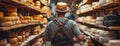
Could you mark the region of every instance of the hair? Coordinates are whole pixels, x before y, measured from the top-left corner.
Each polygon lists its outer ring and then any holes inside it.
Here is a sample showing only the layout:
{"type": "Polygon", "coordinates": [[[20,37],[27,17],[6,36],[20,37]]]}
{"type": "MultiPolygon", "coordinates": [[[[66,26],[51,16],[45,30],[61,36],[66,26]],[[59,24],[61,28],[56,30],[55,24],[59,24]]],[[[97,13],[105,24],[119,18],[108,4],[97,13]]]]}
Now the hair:
{"type": "Polygon", "coordinates": [[[57,12],[58,16],[60,14],[66,14],[66,12],[57,12]]]}

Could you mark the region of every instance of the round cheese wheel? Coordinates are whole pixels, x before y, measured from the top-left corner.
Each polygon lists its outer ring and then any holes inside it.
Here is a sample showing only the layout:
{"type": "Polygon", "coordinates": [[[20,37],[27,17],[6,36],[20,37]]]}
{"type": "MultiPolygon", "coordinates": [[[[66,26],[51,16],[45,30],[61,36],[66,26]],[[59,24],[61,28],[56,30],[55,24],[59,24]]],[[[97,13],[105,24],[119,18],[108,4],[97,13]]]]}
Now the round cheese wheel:
{"type": "Polygon", "coordinates": [[[40,0],[42,4],[47,6],[48,4],[48,0],[40,0]]]}
{"type": "Polygon", "coordinates": [[[51,9],[47,6],[43,6],[40,11],[42,12],[40,13],[48,13],[50,10],[51,9]]]}
{"type": "Polygon", "coordinates": [[[10,43],[14,44],[18,42],[18,39],[16,38],[9,38],[8,41],[8,43],[10,43]]]}
{"type": "Polygon", "coordinates": [[[99,21],[104,21],[104,18],[102,17],[97,17],[96,20],[99,21]]]}
{"type": "Polygon", "coordinates": [[[0,22],[5,22],[12,21],[12,17],[2,17],[4,18],[0,18],[0,22]]]}
{"type": "Polygon", "coordinates": [[[32,0],[25,0],[29,3],[32,3],[34,1],[32,0]]]}
{"type": "Polygon", "coordinates": [[[17,37],[18,35],[18,33],[16,32],[11,32],[10,34],[9,32],[9,37],[17,37]]]}
{"type": "Polygon", "coordinates": [[[11,44],[11,46],[18,46],[18,43],[14,43],[16,44],[11,44]]]}
{"type": "Polygon", "coordinates": [[[27,24],[28,22],[28,20],[21,20],[21,24],[27,24]]]}
{"type": "Polygon", "coordinates": [[[4,16],[3,12],[0,12],[0,18],[3,18],[4,16]]]}
{"type": "Polygon", "coordinates": [[[106,0],[99,0],[99,5],[101,6],[105,4],[106,2],[106,0]]]}
{"type": "Polygon", "coordinates": [[[35,4],[35,5],[40,6],[41,6],[41,5],[40,1],[36,1],[35,4]]]}
{"type": "Polygon", "coordinates": [[[47,23],[47,18],[42,18],[41,21],[41,23],[47,23]]]}
{"type": "Polygon", "coordinates": [[[17,16],[17,12],[8,12],[10,13],[5,13],[5,16],[10,17],[16,17],[17,16]]]}
{"type": "Polygon", "coordinates": [[[27,37],[29,37],[30,33],[28,32],[26,32],[25,35],[27,37]]]}
{"type": "Polygon", "coordinates": [[[28,1],[26,0],[19,0],[24,3],[28,1]]]}
{"type": "Polygon", "coordinates": [[[23,39],[23,37],[21,36],[17,36],[18,42],[22,41],[23,39]]]}
{"type": "Polygon", "coordinates": [[[13,22],[4,22],[0,24],[0,26],[6,27],[14,25],[13,22]]]}
{"type": "Polygon", "coordinates": [[[87,26],[81,25],[79,28],[84,31],[85,31],[89,28],[87,26]]]}
{"type": "Polygon", "coordinates": [[[17,12],[17,8],[15,7],[7,7],[5,10],[5,12],[17,12]]]}
{"type": "Polygon", "coordinates": [[[19,31],[18,32],[19,35],[24,35],[25,33],[26,32],[21,30],[19,31]]]}
{"type": "Polygon", "coordinates": [[[5,44],[7,44],[7,39],[0,39],[0,45],[5,44]]]}
{"type": "Polygon", "coordinates": [[[29,16],[24,16],[24,20],[31,20],[33,18],[29,16]]]}
{"type": "Polygon", "coordinates": [[[114,38],[107,37],[99,37],[99,42],[102,43],[108,43],[110,39],[111,40],[114,38]]]}
{"type": "Polygon", "coordinates": [[[106,3],[114,3],[114,0],[106,0],[106,3]]]}

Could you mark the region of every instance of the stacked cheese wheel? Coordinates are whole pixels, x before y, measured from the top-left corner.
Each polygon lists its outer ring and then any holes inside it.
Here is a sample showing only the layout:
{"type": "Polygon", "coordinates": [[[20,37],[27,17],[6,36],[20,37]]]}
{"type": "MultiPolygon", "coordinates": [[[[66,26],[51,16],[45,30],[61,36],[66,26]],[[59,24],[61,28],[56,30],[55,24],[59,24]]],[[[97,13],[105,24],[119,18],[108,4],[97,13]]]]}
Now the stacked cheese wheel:
{"type": "Polygon", "coordinates": [[[30,32],[34,35],[36,35],[40,33],[41,32],[41,28],[38,26],[36,27],[34,27],[32,32],[30,32]]]}
{"type": "Polygon", "coordinates": [[[80,7],[80,12],[83,13],[88,11],[93,10],[92,5],[90,4],[86,4],[80,7]]]}
{"type": "Polygon", "coordinates": [[[41,1],[36,1],[33,7],[34,8],[40,10],[41,3],[39,2],[41,1]]]}

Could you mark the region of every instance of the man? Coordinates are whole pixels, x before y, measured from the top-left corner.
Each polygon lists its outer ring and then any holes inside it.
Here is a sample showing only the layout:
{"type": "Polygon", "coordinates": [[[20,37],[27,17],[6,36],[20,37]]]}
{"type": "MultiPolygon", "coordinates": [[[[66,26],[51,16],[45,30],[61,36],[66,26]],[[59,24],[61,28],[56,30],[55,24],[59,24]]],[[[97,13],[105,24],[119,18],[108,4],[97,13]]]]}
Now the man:
{"type": "Polygon", "coordinates": [[[76,13],[75,15],[76,11],[75,9],[71,9],[69,12],[69,13],[66,14],[66,18],[70,19],[75,21],[75,20],[77,17],[76,13]]]}
{"type": "Polygon", "coordinates": [[[47,27],[44,33],[43,34],[43,41],[47,42],[45,41],[51,41],[52,45],[55,46],[73,46],[73,41],[77,42],[83,40],[84,40],[83,37],[83,36],[80,31],[78,27],[77,26],[76,22],[72,20],[70,20],[66,18],[65,17],[65,13],[70,9],[67,8],[67,4],[63,2],[58,2],[56,6],[56,11],[58,15],[58,16],[59,17],[54,20],[48,23],[47,27]],[[74,37],[75,36],[78,38],[73,39],[74,37]]]}

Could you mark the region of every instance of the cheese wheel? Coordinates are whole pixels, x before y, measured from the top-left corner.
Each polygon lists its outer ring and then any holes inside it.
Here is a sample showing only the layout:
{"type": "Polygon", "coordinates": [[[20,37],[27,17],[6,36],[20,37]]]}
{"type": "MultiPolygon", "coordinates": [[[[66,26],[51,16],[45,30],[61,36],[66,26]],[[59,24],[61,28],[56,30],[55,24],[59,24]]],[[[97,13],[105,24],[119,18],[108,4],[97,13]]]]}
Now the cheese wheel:
{"type": "Polygon", "coordinates": [[[24,3],[28,1],[26,0],[19,0],[24,3]]]}
{"type": "Polygon", "coordinates": [[[50,10],[51,9],[47,6],[43,6],[40,11],[42,12],[40,13],[48,13],[50,10]]]}
{"type": "Polygon", "coordinates": [[[17,36],[18,42],[22,41],[23,39],[23,37],[21,36],[17,36]]]}
{"type": "Polygon", "coordinates": [[[18,32],[19,35],[24,35],[25,33],[26,32],[21,30],[19,31],[18,32]]]}
{"type": "Polygon", "coordinates": [[[17,8],[15,7],[7,7],[5,10],[5,12],[17,12],[17,8]]]}
{"type": "Polygon", "coordinates": [[[96,20],[99,21],[104,21],[104,17],[97,17],[96,20]]]}
{"type": "Polygon", "coordinates": [[[26,24],[30,21],[27,20],[21,20],[21,24],[26,24]]]}
{"type": "Polygon", "coordinates": [[[16,17],[17,16],[17,12],[8,12],[10,13],[5,13],[5,16],[10,17],[16,17]]]}
{"type": "Polygon", "coordinates": [[[25,0],[29,3],[32,3],[34,1],[32,0],[25,0]]]}
{"type": "Polygon", "coordinates": [[[11,44],[11,46],[18,46],[18,43],[14,43],[16,44],[11,44]]]}
{"type": "Polygon", "coordinates": [[[0,18],[3,18],[4,16],[3,12],[0,12],[0,18]]]}
{"type": "Polygon", "coordinates": [[[120,44],[120,40],[109,40],[109,42],[110,46],[119,46],[120,44]]]}
{"type": "Polygon", "coordinates": [[[5,44],[7,44],[7,39],[0,39],[0,45],[5,44]]]}
{"type": "Polygon", "coordinates": [[[24,16],[24,20],[31,20],[33,18],[29,16],[24,16]]]}
{"type": "Polygon", "coordinates": [[[24,34],[26,35],[24,36],[29,37],[30,33],[28,32],[24,34]]]}
{"type": "Polygon", "coordinates": [[[44,23],[47,23],[47,18],[42,18],[41,21],[42,25],[44,23]]]}
{"type": "Polygon", "coordinates": [[[6,27],[14,25],[13,24],[13,22],[4,22],[0,24],[0,26],[6,27]]]}
{"type": "Polygon", "coordinates": [[[18,42],[18,39],[16,38],[9,38],[8,41],[8,43],[10,43],[14,44],[18,42]]]}
{"type": "Polygon", "coordinates": [[[87,26],[81,25],[79,28],[84,31],[85,31],[89,28],[87,26]]]}
{"type": "Polygon", "coordinates": [[[4,18],[0,18],[0,22],[5,22],[12,21],[12,17],[2,17],[4,18]]]}
{"type": "Polygon", "coordinates": [[[42,4],[47,6],[48,4],[48,0],[40,0],[42,4]]]}
{"type": "Polygon", "coordinates": [[[105,4],[106,2],[106,0],[99,0],[99,5],[101,6],[105,4]]]}
{"type": "Polygon", "coordinates": [[[9,32],[9,37],[17,37],[18,35],[18,33],[16,32],[11,32],[10,34],[9,32]]]}
{"type": "Polygon", "coordinates": [[[40,6],[41,6],[41,5],[40,1],[36,1],[35,4],[35,5],[40,6]]]}

